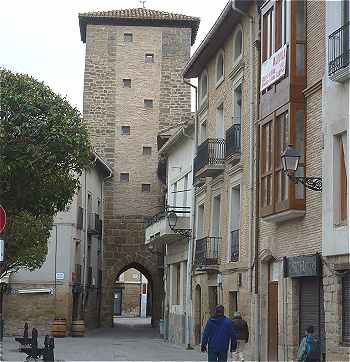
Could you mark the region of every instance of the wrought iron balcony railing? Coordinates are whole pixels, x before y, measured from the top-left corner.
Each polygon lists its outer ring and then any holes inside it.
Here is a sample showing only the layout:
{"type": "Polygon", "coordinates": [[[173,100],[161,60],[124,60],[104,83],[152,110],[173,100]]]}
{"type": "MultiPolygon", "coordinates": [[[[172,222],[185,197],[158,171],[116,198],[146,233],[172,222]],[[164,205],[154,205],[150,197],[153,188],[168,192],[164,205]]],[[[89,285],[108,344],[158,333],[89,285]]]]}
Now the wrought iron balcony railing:
{"type": "Polygon", "coordinates": [[[198,269],[202,269],[210,266],[219,264],[219,244],[221,240],[221,237],[206,237],[196,240],[195,259],[195,264],[198,269]]]}
{"type": "Polygon", "coordinates": [[[241,150],[241,125],[239,124],[234,124],[227,130],[226,131],[226,145],[225,156],[229,156],[233,154],[240,154],[241,150]]]}
{"type": "Polygon", "coordinates": [[[238,230],[234,230],[230,232],[230,238],[231,252],[231,256],[230,260],[233,262],[237,262],[239,259],[239,228],[238,230]]]}
{"type": "Polygon", "coordinates": [[[225,139],[217,139],[209,138],[200,145],[199,145],[197,150],[197,154],[194,160],[194,172],[196,173],[201,169],[208,165],[217,166],[224,165],[225,147],[225,139]]]}
{"type": "MultiPolygon", "coordinates": [[[[335,77],[337,72],[349,66],[350,60],[350,21],[336,31],[329,35],[328,46],[328,73],[330,78],[335,77]]],[[[349,73],[346,77],[349,78],[349,73]]]]}

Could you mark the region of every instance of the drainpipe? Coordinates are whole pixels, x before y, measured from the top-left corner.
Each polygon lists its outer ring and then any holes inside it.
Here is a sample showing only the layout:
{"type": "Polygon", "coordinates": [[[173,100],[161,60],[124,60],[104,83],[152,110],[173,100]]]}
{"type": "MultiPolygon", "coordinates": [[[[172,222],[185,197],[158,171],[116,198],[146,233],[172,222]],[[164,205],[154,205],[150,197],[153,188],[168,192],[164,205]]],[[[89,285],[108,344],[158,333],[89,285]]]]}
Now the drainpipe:
{"type": "MultiPolygon", "coordinates": [[[[248,231],[249,245],[248,256],[249,262],[249,266],[248,270],[250,283],[250,292],[253,293],[253,269],[255,264],[255,271],[258,267],[258,254],[255,253],[255,258],[253,258],[253,250],[256,251],[257,242],[255,233],[256,227],[256,219],[254,216],[254,210],[253,206],[254,200],[254,152],[254,114],[253,116],[254,108],[254,92],[253,88],[254,70],[254,43],[253,39],[254,33],[254,17],[239,9],[235,5],[235,1],[233,0],[232,3],[232,9],[243,16],[249,18],[250,22],[249,31],[249,66],[249,96],[248,94],[249,102],[249,163],[250,167],[249,170],[248,201],[249,227],[248,231]]],[[[260,310],[259,305],[260,303],[258,290],[255,287],[255,293],[256,297],[255,304],[255,328],[257,339],[256,348],[257,346],[256,355],[256,360],[260,362],[260,319],[259,312],[260,310]]],[[[253,314],[253,310],[251,310],[251,317],[253,314]]],[[[254,277],[258,277],[257,272],[254,277]]]]}
{"type": "MultiPolygon", "coordinates": [[[[192,199],[191,212],[190,225],[191,233],[188,238],[188,254],[187,267],[186,290],[186,305],[185,328],[185,343],[187,349],[192,349],[191,345],[192,335],[192,279],[193,257],[194,244],[195,230],[195,220],[196,200],[195,189],[194,185],[192,181],[192,199]]],[[[194,150],[194,157],[197,152],[197,141],[198,105],[198,91],[197,87],[192,84],[187,80],[183,79],[184,83],[190,86],[195,89],[195,128],[194,143],[195,141],[194,150]]],[[[192,166],[192,179],[194,181],[194,171],[192,166]]],[[[192,161],[194,158],[192,156],[192,161]]]]}

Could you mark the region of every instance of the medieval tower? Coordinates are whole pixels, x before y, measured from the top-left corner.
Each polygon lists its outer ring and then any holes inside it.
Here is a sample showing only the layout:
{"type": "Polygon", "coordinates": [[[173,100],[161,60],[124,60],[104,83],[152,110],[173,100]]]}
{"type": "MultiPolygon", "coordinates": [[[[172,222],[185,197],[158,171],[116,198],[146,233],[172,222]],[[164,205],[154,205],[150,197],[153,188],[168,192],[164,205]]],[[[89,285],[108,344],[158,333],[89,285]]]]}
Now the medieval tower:
{"type": "Polygon", "coordinates": [[[156,325],[160,317],[161,273],[157,265],[157,254],[146,248],[144,234],[145,220],[158,212],[161,205],[160,196],[160,185],[157,175],[158,160],[157,145],[157,136],[159,132],[179,123],[190,114],[190,87],[183,82],[182,71],[190,56],[190,48],[195,41],[200,19],[183,15],[141,8],[134,9],[84,13],[79,15],[81,39],[86,45],[83,108],[83,116],[88,125],[95,149],[107,162],[113,168],[114,176],[105,182],[104,219],[103,237],[102,296],[99,316],[92,310],[88,318],[99,320],[103,326],[111,326],[112,319],[113,287],[118,276],[131,267],[136,268],[148,278],[152,292],[152,324],[156,325]]]}

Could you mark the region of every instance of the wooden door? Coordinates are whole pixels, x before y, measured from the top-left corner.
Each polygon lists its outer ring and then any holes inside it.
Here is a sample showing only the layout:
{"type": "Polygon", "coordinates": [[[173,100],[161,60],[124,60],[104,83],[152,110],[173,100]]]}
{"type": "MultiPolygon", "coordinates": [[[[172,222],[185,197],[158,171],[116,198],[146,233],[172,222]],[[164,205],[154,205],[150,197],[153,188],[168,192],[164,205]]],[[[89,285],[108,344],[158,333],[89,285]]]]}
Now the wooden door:
{"type": "Polygon", "coordinates": [[[274,281],[275,282],[269,282],[268,287],[268,361],[278,361],[278,282],[274,281]]]}

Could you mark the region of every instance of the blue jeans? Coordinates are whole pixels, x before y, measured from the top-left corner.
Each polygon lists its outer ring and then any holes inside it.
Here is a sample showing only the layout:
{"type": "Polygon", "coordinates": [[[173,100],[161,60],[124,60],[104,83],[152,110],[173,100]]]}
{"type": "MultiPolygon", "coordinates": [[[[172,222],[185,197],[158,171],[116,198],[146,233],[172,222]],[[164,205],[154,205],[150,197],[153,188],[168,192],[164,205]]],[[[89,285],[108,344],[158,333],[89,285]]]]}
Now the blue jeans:
{"type": "Polygon", "coordinates": [[[208,362],[227,362],[228,354],[227,352],[210,352],[209,350],[208,355],[208,362]]]}

